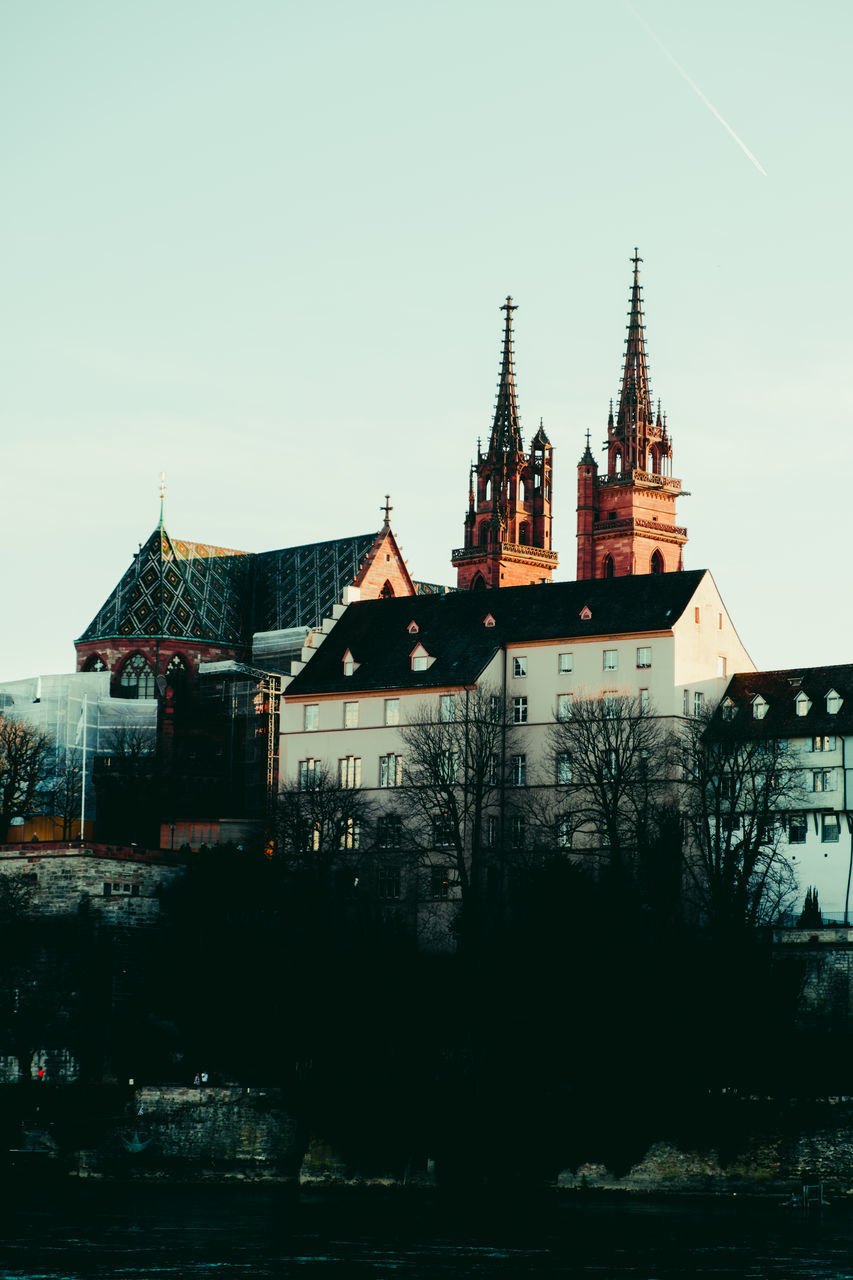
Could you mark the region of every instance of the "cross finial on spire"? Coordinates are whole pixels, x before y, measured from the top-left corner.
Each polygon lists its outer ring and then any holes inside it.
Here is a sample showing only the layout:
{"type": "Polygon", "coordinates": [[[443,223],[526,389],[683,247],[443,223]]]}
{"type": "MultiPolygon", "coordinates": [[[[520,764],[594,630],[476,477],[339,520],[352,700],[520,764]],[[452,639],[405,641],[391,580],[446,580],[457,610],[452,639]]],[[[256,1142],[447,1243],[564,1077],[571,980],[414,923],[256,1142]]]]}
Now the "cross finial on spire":
{"type": "Polygon", "coordinates": [[[390,502],[390,494],[385,494],[385,505],[379,508],[384,511],[384,527],[390,527],[390,513],[393,508],[390,502]]]}
{"type": "Polygon", "coordinates": [[[165,472],[161,471],[159,474],[159,486],[160,508],[160,527],[163,528],[164,518],[164,507],[166,488],[165,472]]]}
{"type": "Polygon", "coordinates": [[[631,260],[634,265],[635,275],[638,274],[638,266],[643,260],[638,253],[638,249],[635,245],[634,255],[631,260]]]}

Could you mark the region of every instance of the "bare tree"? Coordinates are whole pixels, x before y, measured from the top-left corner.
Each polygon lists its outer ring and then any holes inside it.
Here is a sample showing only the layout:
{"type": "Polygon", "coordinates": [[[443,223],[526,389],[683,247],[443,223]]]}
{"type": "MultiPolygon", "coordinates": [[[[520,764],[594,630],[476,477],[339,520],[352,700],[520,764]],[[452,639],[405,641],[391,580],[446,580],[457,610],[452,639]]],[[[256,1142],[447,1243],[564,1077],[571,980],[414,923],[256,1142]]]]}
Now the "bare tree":
{"type": "Polygon", "coordinates": [[[59,822],[61,826],[61,838],[68,841],[71,837],[74,823],[80,821],[82,792],[84,786],[83,765],[80,754],[72,750],[67,750],[58,760],[56,769],[46,786],[49,796],[54,823],[59,822]]]}
{"type": "Polygon", "coordinates": [[[667,814],[671,796],[669,735],[663,721],[635,698],[615,693],[574,699],[570,713],[551,727],[551,755],[557,792],[555,820],[566,844],[575,843],[585,852],[598,855],[614,874],[627,874],[636,869],[638,857],[654,843],[667,814]]]}
{"type": "Polygon", "coordinates": [[[785,743],[764,736],[746,737],[736,725],[710,713],[685,724],[682,735],[683,804],[691,839],[688,872],[703,915],[714,930],[725,935],[773,922],[791,907],[796,893],[796,876],[781,847],[784,811],[793,808],[801,796],[800,772],[785,743]]]}
{"type": "Polygon", "coordinates": [[[44,731],[6,714],[0,714],[0,837],[5,840],[12,817],[28,818],[38,811],[41,790],[51,771],[53,754],[55,747],[53,737],[44,731]]]}
{"type": "Polygon", "coordinates": [[[521,843],[522,809],[511,804],[507,773],[513,768],[526,768],[526,757],[514,752],[523,731],[514,723],[506,697],[487,685],[421,705],[401,734],[404,747],[403,788],[400,797],[409,848],[420,863],[431,864],[436,849],[452,859],[452,883],[458,887],[464,913],[471,919],[482,896],[486,863],[504,844],[521,843]],[[518,828],[514,841],[507,831],[514,819],[518,828]]]}
{"type": "Polygon", "coordinates": [[[276,820],[278,853],[294,871],[308,872],[322,882],[332,872],[346,866],[357,868],[361,853],[371,842],[373,819],[372,807],[360,786],[346,784],[354,779],[340,778],[318,762],[311,762],[294,781],[283,786],[279,793],[276,820]]]}

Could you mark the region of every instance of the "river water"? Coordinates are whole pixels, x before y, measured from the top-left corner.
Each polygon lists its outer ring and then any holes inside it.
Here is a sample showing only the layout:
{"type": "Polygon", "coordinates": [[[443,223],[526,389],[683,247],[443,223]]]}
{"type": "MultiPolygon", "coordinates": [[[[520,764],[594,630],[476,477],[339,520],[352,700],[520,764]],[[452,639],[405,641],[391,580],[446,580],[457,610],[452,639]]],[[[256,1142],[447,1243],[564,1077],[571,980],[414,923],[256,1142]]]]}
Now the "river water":
{"type": "Polygon", "coordinates": [[[853,1280],[853,1204],[845,1202],[807,1213],[782,1207],[776,1200],[605,1201],[550,1194],[489,1200],[464,1193],[314,1191],[309,1193],[268,1186],[82,1185],[51,1187],[33,1182],[1,1198],[0,1277],[4,1280],[82,1280],[109,1276],[121,1280],[229,1280],[233,1278],[298,1277],[302,1280],[449,1280],[456,1277],[495,1278],[594,1277],[598,1280],[663,1280],[695,1276],[716,1280],[853,1280]]]}

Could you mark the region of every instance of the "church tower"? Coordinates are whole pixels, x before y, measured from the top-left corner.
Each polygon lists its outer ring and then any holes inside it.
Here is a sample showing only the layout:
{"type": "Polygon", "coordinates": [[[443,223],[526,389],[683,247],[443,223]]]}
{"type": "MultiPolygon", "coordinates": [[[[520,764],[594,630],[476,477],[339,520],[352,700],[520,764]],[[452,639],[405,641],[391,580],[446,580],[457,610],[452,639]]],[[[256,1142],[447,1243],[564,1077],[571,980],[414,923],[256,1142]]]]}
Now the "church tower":
{"type": "Polygon", "coordinates": [[[478,448],[477,462],[470,469],[468,510],[465,519],[465,546],[452,552],[452,564],[457,570],[458,589],[511,586],[551,580],[558,558],[551,548],[552,448],[541,422],[527,455],[524,450],[517,404],[513,359],[512,314],[517,308],[508,296],[504,305],[505,321],[501,370],[491,438],[485,454],[478,448]]]}
{"type": "Polygon", "coordinates": [[[615,419],[611,401],[607,437],[607,474],[600,476],[587,436],[586,448],[578,466],[578,542],[577,579],[678,571],[683,568],[682,548],[687,540],[687,529],[676,525],[675,498],[683,492],[680,481],[672,477],[672,446],[660,405],[654,413],[647,365],[639,268],[641,260],[635,248],[627,340],[619,404],[615,419]]]}

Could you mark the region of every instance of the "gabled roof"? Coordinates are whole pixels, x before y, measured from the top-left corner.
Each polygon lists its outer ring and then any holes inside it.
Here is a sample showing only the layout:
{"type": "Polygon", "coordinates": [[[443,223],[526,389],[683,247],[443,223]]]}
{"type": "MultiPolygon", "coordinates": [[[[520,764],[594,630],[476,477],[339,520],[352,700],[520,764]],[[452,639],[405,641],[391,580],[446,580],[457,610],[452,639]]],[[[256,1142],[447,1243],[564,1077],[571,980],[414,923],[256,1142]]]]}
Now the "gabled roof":
{"type": "Polygon", "coordinates": [[[350,606],[289,687],[287,696],[473,685],[494,655],[505,644],[670,631],[687,608],[706,571],[696,570],[671,574],[635,576],[555,584],[549,583],[491,590],[359,602],[350,606]],[[425,672],[411,671],[413,637],[409,630],[412,621],[418,626],[417,640],[434,660],[425,672]],[[348,649],[359,666],[352,676],[344,678],[342,660],[348,649]],[[580,614],[586,608],[590,615],[585,621],[580,614]],[[494,620],[494,626],[486,626],[488,616],[494,620]]]}
{"type": "Polygon", "coordinates": [[[113,638],[165,637],[237,645],[245,643],[247,590],[250,558],[246,553],[210,545],[171,539],[164,527],[159,526],[135,555],[129,568],[81,637],[80,642],[113,638]]]}
{"type": "Polygon", "coordinates": [[[853,664],[758,672],[746,672],[733,675],[724,696],[735,706],[735,713],[728,722],[733,731],[747,738],[799,738],[853,732],[853,664]],[[834,714],[827,713],[825,696],[832,691],[840,695],[843,700],[840,710],[834,714]],[[804,716],[796,715],[796,698],[801,693],[805,694],[812,705],[804,716]],[[751,704],[760,695],[768,705],[763,718],[755,719],[751,704]]]}

